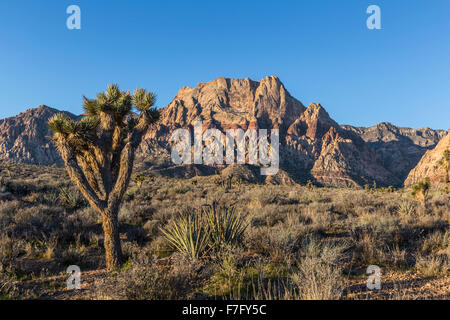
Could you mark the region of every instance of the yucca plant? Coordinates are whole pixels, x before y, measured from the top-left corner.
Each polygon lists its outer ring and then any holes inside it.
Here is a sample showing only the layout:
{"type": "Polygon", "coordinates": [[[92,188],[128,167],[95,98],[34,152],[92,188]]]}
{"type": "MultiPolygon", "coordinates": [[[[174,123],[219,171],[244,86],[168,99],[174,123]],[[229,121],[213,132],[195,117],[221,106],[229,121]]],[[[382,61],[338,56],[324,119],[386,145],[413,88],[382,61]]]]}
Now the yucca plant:
{"type": "Polygon", "coordinates": [[[224,244],[233,244],[238,242],[241,238],[247,226],[245,218],[239,214],[237,214],[234,207],[228,208],[226,206],[218,207],[214,201],[212,205],[203,208],[203,214],[207,222],[209,228],[211,244],[214,248],[218,249],[224,244]]]}
{"type": "Polygon", "coordinates": [[[190,212],[189,214],[178,217],[169,227],[160,229],[163,234],[170,244],[179,251],[187,254],[191,258],[196,259],[202,257],[207,251],[210,243],[208,242],[210,233],[207,225],[202,220],[200,216],[190,212]]]}
{"type": "Polygon", "coordinates": [[[399,212],[397,213],[408,215],[414,215],[415,213],[415,207],[413,203],[408,201],[403,201],[398,207],[397,211],[399,212]]]}
{"type": "Polygon", "coordinates": [[[78,190],[68,187],[63,187],[59,189],[59,201],[61,205],[69,211],[73,211],[82,207],[86,204],[82,195],[78,190]]]}

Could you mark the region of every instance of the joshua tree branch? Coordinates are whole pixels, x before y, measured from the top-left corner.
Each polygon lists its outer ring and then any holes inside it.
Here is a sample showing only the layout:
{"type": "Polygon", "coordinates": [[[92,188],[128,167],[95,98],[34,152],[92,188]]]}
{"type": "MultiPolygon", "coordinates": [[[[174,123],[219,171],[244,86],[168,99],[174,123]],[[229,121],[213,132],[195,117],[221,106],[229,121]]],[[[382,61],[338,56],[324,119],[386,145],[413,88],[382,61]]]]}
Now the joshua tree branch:
{"type": "Polygon", "coordinates": [[[90,185],[85,175],[80,167],[77,162],[75,153],[73,151],[69,146],[60,143],[60,152],[66,166],[67,171],[72,180],[73,180],[82,193],[93,207],[99,212],[103,212],[105,208],[105,204],[97,195],[90,185]]]}

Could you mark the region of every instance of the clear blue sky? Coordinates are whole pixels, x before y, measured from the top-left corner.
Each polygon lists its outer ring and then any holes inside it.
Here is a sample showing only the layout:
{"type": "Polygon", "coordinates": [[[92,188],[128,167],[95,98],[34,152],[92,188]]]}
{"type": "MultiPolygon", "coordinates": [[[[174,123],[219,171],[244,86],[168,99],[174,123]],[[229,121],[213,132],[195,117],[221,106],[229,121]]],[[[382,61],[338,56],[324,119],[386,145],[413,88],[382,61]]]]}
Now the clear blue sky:
{"type": "Polygon", "coordinates": [[[375,0],[243,1],[153,1],[47,0],[43,1],[1,0],[0,5],[0,118],[14,115],[28,108],[44,104],[78,114],[82,112],[81,95],[93,96],[109,83],[116,82],[124,89],[142,87],[155,91],[158,96],[158,106],[162,107],[168,104],[183,85],[193,86],[220,76],[258,80],[267,75],[278,75],[292,95],[305,104],[320,102],[338,123],[366,126],[385,121],[404,126],[449,129],[450,122],[450,0],[375,0]],[[371,3],[381,7],[382,30],[367,30],[366,25],[366,9],[371,3]],[[80,5],[82,30],[66,29],[66,8],[72,4],[80,5]]]}

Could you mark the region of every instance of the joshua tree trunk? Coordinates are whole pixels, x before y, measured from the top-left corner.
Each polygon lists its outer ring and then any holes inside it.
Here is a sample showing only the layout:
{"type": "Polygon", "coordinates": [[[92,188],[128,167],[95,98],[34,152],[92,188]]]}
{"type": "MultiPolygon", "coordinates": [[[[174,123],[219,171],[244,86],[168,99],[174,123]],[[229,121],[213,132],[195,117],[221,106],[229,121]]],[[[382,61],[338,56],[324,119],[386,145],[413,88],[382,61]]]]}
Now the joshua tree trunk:
{"type": "Polygon", "coordinates": [[[122,261],[122,253],[120,239],[118,217],[118,213],[106,213],[103,218],[104,243],[106,258],[106,265],[108,270],[114,269],[119,266],[122,261]]]}
{"type": "Polygon", "coordinates": [[[97,99],[91,100],[84,98],[84,107],[88,116],[77,122],[68,118],[63,114],[56,115],[49,121],[49,125],[54,134],[54,139],[70,177],[93,208],[101,214],[103,220],[104,242],[107,270],[116,269],[122,261],[118,216],[121,201],[129,184],[133,167],[135,153],[149,125],[157,121],[160,113],[155,109],[151,108],[154,103],[154,95],[142,89],[137,89],[132,97],[129,92],[120,91],[116,85],[110,85],[106,92],[97,95],[97,99]],[[136,118],[130,114],[133,105],[142,113],[136,118]]]}

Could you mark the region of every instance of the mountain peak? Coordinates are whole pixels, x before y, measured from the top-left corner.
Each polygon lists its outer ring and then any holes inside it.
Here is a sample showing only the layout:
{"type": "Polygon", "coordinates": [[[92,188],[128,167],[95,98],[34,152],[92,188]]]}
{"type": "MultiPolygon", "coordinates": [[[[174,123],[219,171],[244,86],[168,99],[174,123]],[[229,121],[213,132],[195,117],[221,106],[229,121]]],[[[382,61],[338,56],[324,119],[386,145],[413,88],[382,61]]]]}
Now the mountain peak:
{"type": "Polygon", "coordinates": [[[185,127],[191,125],[197,120],[211,123],[220,124],[221,129],[233,126],[247,128],[251,125],[256,127],[269,129],[277,127],[285,131],[291,123],[295,121],[305,109],[302,103],[291,96],[277,76],[268,76],[258,81],[254,81],[249,78],[239,79],[220,77],[205,83],[199,83],[195,88],[183,87],[169,105],[162,109],[161,124],[168,127],[180,126],[185,127]]]}
{"type": "Polygon", "coordinates": [[[294,134],[292,135],[302,136],[304,135],[310,138],[315,139],[322,138],[331,128],[335,128],[339,132],[339,125],[333,120],[331,118],[326,110],[318,103],[311,103],[296,121],[292,124],[288,130],[288,134],[294,134]]]}

